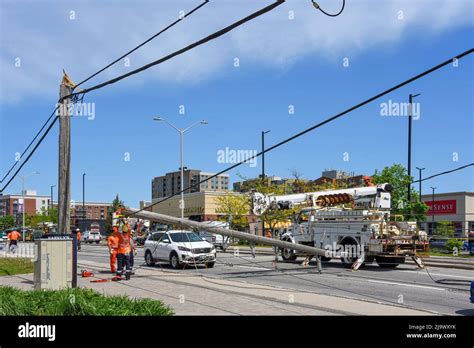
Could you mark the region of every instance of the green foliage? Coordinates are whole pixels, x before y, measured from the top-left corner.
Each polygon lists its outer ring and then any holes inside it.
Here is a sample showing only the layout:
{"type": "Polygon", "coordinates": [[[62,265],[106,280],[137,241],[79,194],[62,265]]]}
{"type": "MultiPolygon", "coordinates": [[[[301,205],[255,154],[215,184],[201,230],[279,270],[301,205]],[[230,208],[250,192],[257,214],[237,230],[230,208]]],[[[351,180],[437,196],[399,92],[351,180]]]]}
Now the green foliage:
{"type": "Polygon", "coordinates": [[[452,222],[448,221],[440,221],[436,223],[436,235],[439,235],[449,237],[453,237],[455,232],[454,224],[452,222]]]}
{"type": "Polygon", "coordinates": [[[225,195],[217,197],[216,202],[217,204],[216,213],[224,215],[224,221],[230,221],[231,228],[244,229],[248,226],[248,221],[247,216],[250,210],[250,204],[249,197],[245,195],[237,195],[229,193],[225,195]]]}
{"type": "Polygon", "coordinates": [[[455,251],[458,253],[461,251],[461,248],[463,244],[463,240],[454,238],[450,238],[446,243],[446,247],[449,252],[452,253],[455,251]]]}
{"type": "Polygon", "coordinates": [[[0,230],[8,229],[9,228],[14,226],[15,221],[13,216],[9,215],[5,215],[5,216],[0,217],[0,230]]]}
{"type": "Polygon", "coordinates": [[[123,201],[119,199],[119,195],[117,193],[116,196],[112,202],[110,209],[109,209],[105,225],[106,236],[112,233],[112,221],[113,213],[118,210],[118,208],[125,206],[123,201]]]}
{"type": "Polygon", "coordinates": [[[74,289],[54,290],[34,290],[26,291],[11,287],[2,287],[0,289],[0,316],[7,316],[110,316],[170,316],[174,314],[171,309],[160,301],[149,299],[131,299],[126,296],[106,296],[90,289],[78,288],[74,289]]]}
{"type": "Polygon", "coordinates": [[[47,208],[49,209],[42,208],[41,212],[38,214],[31,215],[27,215],[25,218],[25,224],[28,226],[33,227],[37,227],[38,225],[39,224],[49,222],[55,224],[57,224],[58,220],[58,209],[56,208],[47,208]]]}
{"type": "Polygon", "coordinates": [[[34,264],[30,259],[24,258],[18,258],[2,257],[0,260],[0,276],[20,274],[33,273],[34,269],[34,264]]]}
{"type": "Polygon", "coordinates": [[[426,213],[428,210],[428,206],[421,201],[418,192],[412,188],[411,193],[411,202],[408,202],[407,193],[408,185],[412,182],[413,178],[407,175],[405,167],[400,164],[395,164],[390,167],[386,167],[380,172],[376,171],[371,180],[376,184],[388,183],[392,185],[393,188],[391,194],[391,208],[393,214],[403,214],[405,220],[411,220],[422,221],[426,220],[426,213]]]}

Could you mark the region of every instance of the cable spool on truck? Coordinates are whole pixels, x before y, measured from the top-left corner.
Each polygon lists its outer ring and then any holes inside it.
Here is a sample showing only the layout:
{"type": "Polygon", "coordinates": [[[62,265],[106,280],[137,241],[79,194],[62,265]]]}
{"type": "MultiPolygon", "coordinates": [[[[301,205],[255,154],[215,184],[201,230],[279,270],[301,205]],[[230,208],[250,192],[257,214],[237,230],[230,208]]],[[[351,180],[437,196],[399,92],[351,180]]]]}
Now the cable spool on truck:
{"type": "MultiPolygon", "coordinates": [[[[355,270],[365,263],[371,263],[375,260],[380,267],[387,268],[394,268],[405,261],[406,257],[411,257],[420,268],[424,267],[422,260],[417,256],[417,252],[425,252],[428,247],[427,232],[418,230],[416,222],[394,221],[390,218],[391,190],[391,184],[381,184],[375,186],[284,195],[266,195],[256,192],[252,193],[252,209],[254,214],[258,216],[263,214],[268,209],[292,209],[298,205],[304,205],[290,227],[280,234],[280,240],[325,249],[327,254],[321,260],[327,261],[333,258],[339,258],[345,267],[350,267],[355,270]]],[[[282,257],[286,261],[296,260],[300,256],[308,256],[288,249],[280,249],[282,257]]]]}

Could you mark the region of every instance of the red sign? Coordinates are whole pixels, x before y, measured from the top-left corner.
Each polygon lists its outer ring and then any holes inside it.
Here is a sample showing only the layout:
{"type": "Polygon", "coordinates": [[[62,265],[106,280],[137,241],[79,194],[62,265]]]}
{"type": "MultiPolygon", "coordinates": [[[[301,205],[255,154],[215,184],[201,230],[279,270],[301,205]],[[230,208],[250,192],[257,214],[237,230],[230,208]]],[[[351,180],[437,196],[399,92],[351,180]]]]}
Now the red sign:
{"type": "Polygon", "coordinates": [[[429,208],[427,215],[435,215],[452,214],[456,214],[456,200],[439,200],[437,201],[426,201],[424,202],[429,208]]]}

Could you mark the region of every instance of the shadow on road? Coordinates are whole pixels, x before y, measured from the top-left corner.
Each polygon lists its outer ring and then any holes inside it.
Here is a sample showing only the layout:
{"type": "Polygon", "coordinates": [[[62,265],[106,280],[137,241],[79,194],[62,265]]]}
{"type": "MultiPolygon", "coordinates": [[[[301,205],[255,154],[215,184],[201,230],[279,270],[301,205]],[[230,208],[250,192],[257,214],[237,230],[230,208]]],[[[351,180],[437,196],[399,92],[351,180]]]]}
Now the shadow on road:
{"type": "Polygon", "coordinates": [[[456,314],[468,316],[474,316],[474,308],[472,309],[465,309],[456,311],[456,314]]]}

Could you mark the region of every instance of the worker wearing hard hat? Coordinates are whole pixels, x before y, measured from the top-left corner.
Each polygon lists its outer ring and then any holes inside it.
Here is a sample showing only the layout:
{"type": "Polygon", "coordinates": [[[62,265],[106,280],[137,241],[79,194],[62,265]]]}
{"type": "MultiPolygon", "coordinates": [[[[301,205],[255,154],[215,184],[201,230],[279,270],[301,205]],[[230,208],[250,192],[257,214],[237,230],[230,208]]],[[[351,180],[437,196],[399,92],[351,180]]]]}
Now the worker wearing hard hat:
{"type": "Polygon", "coordinates": [[[129,281],[131,274],[130,256],[131,250],[130,242],[131,236],[131,230],[129,224],[124,224],[121,228],[121,233],[118,234],[118,243],[117,256],[118,262],[117,277],[121,278],[123,274],[123,269],[125,264],[126,271],[125,269],[125,279],[129,281]]]}
{"type": "Polygon", "coordinates": [[[119,239],[118,234],[119,236],[118,228],[114,226],[113,229],[113,233],[109,236],[107,241],[110,254],[110,268],[112,273],[116,273],[117,269],[117,256],[119,239]]]}

